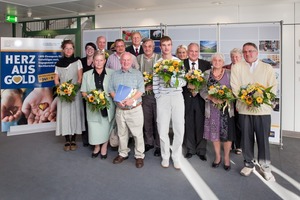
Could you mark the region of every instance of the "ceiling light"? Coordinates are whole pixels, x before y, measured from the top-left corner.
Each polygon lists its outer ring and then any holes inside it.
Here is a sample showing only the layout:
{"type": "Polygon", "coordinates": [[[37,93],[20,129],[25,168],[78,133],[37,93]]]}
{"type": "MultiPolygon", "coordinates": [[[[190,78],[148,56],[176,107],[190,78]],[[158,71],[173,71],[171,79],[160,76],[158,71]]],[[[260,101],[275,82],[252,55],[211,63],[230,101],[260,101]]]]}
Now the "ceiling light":
{"type": "Polygon", "coordinates": [[[102,4],[98,4],[97,6],[98,8],[102,8],[104,6],[102,4]]]}
{"type": "Polygon", "coordinates": [[[145,8],[134,8],[136,9],[134,10],[141,11],[145,10],[145,8]]]}
{"type": "Polygon", "coordinates": [[[32,15],[32,13],[31,9],[28,9],[27,14],[27,16],[29,19],[32,15]]]}
{"type": "Polygon", "coordinates": [[[224,3],[225,2],[219,1],[214,1],[216,2],[212,2],[211,4],[216,5],[220,5],[224,3]]]}

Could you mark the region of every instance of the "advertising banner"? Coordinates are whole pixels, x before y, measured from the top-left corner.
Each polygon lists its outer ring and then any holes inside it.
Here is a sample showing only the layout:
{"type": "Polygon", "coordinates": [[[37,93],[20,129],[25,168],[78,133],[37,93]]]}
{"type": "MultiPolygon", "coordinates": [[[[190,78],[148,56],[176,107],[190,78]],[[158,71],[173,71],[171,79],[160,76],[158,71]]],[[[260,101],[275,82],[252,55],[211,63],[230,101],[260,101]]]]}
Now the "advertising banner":
{"type": "Polygon", "coordinates": [[[61,39],[20,38],[6,37],[2,37],[1,40],[1,131],[6,132],[10,135],[22,134],[52,130],[55,130],[56,122],[56,104],[53,97],[54,76],[55,64],[61,56],[61,50],[60,46],[62,41],[61,39]]]}

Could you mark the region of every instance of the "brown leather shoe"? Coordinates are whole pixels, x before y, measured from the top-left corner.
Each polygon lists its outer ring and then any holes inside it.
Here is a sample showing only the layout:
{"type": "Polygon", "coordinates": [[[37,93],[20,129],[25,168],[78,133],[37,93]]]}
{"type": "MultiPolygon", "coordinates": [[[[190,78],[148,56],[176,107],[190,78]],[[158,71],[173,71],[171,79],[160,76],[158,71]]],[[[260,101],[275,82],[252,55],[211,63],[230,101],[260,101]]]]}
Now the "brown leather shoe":
{"type": "Polygon", "coordinates": [[[138,168],[142,168],[144,165],[144,160],[141,158],[136,158],[136,167],[138,168]]]}
{"type": "Polygon", "coordinates": [[[119,155],[113,160],[113,164],[117,164],[121,163],[125,160],[128,159],[128,155],[127,157],[123,157],[119,155]]]}

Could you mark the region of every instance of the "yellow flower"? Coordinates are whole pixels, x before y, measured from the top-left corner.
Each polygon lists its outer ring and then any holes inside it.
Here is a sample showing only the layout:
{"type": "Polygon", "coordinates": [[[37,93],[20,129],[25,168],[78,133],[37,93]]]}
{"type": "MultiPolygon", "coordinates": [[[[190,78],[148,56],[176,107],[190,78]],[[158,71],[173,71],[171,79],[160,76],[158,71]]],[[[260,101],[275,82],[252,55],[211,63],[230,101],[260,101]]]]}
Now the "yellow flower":
{"type": "Polygon", "coordinates": [[[241,93],[242,93],[242,95],[246,96],[248,94],[246,90],[243,89],[241,93]]]}
{"type": "Polygon", "coordinates": [[[173,72],[174,71],[174,67],[172,66],[170,66],[169,69],[170,72],[173,72]]]}
{"type": "Polygon", "coordinates": [[[261,104],[262,102],[263,104],[263,98],[259,97],[256,98],[257,103],[261,104]]]}
{"type": "Polygon", "coordinates": [[[223,94],[224,96],[224,91],[222,90],[218,90],[218,94],[222,96],[223,94]]]}
{"type": "Polygon", "coordinates": [[[105,105],[106,102],[104,98],[102,101],[101,99],[101,104],[104,105],[105,105]]]}
{"type": "Polygon", "coordinates": [[[101,93],[100,92],[99,97],[102,101],[104,99],[104,95],[105,94],[101,93]]]}
{"type": "Polygon", "coordinates": [[[176,67],[179,65],[179,62],[176,60],[173,61],[173,66],[176,67]]]}
{"type": "Polygon", "coordinates": [[[73,89],[74,87],[74,85],[73,84],[69,84],[69,88],[73,89]]]}
{"type": "Polygon", "coordinates": [[[263,91],[259,88],[257,88],[257,92],[260,94],[263,94],[263,91]]]}
{"type": "Polygon", "coordinates": [[[245,100],[246,100],[246,104],[249,105],[251,105],[253,101],[252,97],[248,96],[247,96],[245,100]]]}
{"type": "Polygon", "coordinates": [[[94,102],[95,99],[94,96],[93,97],[92,95],[88,97],[88,101],[90,102],[94,102]]]}
{"type": "Polygon", "coordinates": [[[210,90],[214,89],[214,85],[210,85],[212,86],[209,86],[209,90],[210,90]]]}
{"type": "Polygon", "coordinates": [[[67,94],[68,94],[68,89],[64,89],[64,93],[67,94]]]}
{"type": "Polygon", "coordinates": [[[60,88],[58,86],[56,91],[59,95],[60,91],[60,88]]]}

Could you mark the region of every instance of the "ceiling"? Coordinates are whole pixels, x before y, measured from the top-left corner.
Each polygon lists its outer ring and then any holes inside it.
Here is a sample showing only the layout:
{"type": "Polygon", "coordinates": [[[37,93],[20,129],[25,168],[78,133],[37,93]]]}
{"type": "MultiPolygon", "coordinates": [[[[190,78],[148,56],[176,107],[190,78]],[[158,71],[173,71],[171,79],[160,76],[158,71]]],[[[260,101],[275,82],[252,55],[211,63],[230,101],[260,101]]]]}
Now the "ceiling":
{"type": "MultiPolygon", "coordinates": [[[[16,0],[4,1],[0,0],[0,11],[1,15],[0,22],[4,22],[6,14],[17,16],[19,21],[26,21],[37,20],[37,18],[48,19],[70,17],[81,15],[93,15],[103,13],[109,13],[126,12],[130,11],[135,12],[140,12],[144,10],[170,9],[198,7],[200,8],[218,6],[240,6],[269,4],[282,3],[282,0],[216,0],[53,0],[49,1],[41,0],[16,0]]],[[[300,0],[286,0],[283,2],[300,2],[300,0]]]]}

